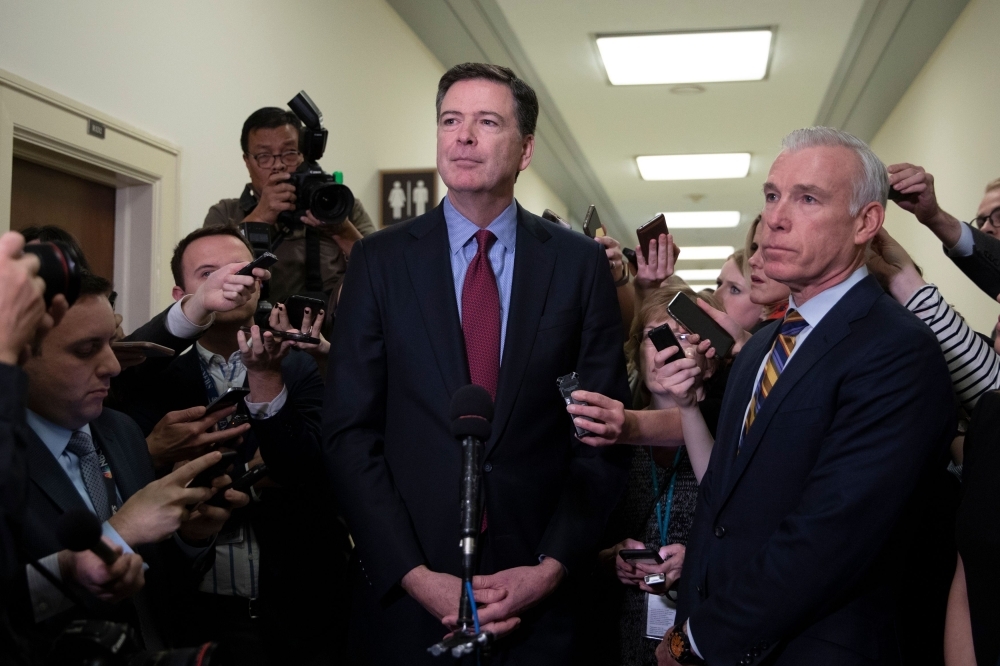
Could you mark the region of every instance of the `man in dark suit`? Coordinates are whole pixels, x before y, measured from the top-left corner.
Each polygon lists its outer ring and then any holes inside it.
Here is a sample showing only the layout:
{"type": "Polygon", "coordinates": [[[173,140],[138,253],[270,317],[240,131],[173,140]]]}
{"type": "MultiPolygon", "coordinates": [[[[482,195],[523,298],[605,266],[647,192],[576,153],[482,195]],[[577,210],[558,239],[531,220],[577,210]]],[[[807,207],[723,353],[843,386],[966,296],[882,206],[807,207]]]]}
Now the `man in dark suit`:
{"type": "Polygon", "coordinates": [[[352,568],[356,648],[370,663],[433,663],[426,651],[456,619],[460,588],[459,516],[460,448],[450,432],[449,404],[456,390],[472,382],[494,393],[496,409],[482,467],[485,505],[476,595],[482,627],[498,636],[495,663],[568,664],[574,637],[574,591],[579,574],[592,558],[606,519],[623,489],[627,471],[619,452],[592,449],[575,440],[555,383],[558,377],[576,370],[584,386],[624,401],[628,396],[615,291],[602,246],[523,210],[513,198],[516,176],[530,164],[538,108],[534,92],[508,68],[468,63],[454,67],[441,78],[438,91],[438,169],[449,191],[443,203],[427,214],[355,243],[333,334],[324,421],[326,463],[360,554],[352,568]]]}
{"type": "MultiPolygon", "coordinates": [[[[239,630],[263,635],[273,662],[329,663],[345,643],[347,594],[344,584],[350,546],[346,529],[338,519],[324,482],[319,444],[323,383],[313,358],[252,324],[260,290],[253,286],[247,298],[227,304],[215,290],[234,272],[253,260],[253,252],[239,232],[229,227],[209,227],[192,232],[176,246],[172,267],[176,284],[173,293],[176,303],[132,334],[128,339],[154,341],[176,349],[177,357],[154,363],[154,358],[122,374],[116,390],[145,433],[153,438],[172,414],[186,414],[190,425],[221,419],[231,412],[223,410],[205,418],[205,406],[234,386],[250,389],[240,409],[249,413],[249,423],[229,430],[236,437],[223,445],[236,447],[240,471],[266,462],[270,478],[253,489],[254,502],[235,514],[218,541],[215,568],[202,579],[199,593],[189,602],[190,637],[203,641],[215,632],[239,630]],[[240,327],[251,327],[248,335],[240,327]]],[[[206,434],[194,428],[181,448],[196,451],[218,437],[216,433],[206,434]]]]}
{"type": "MultiPolygon", "coordinates": [[[[76,582],[103,601],[133,600],[117,607],[111,617],[132,623],[149,649],[171,643],[175,621],[173,597],[205,560],[211,540],[227,520],[231,510],[201,504],[217,492],[211,488],[186,487],[196,474],[219,461],[219,453],[209,453],[156,481],[144,440],[136,424],[125,415],[101,406],[112,378],[120,369],[110,345],[117,324],[108,297],[111,285],[102,278],[84,274],[79,297],[60,322],[32,352],[23,366],[28,379],[27,444],[26,449],[28,484],[25,525],[25,552],[59,577],[76,582]],[[93,553],[77,554],[62,550],[53,528],[63,513],[75,509],[91,510],[103,521],[104,538],[120,553],[128,553],[114,566],[128,569],[113,577],[95,565],[93,553]],[[143,560],[150,566],[144,577],[141,567],[143,560]]],[[[43,622],[58,614],[56,620],[35,633],[55,630],[75,613],[90,614],[90,609],[76,608],[65,614],[74,604],[32,569],[28,569],[27,578],[35,622],[43,622]]],[[[250,499],[242,493],[227,489],[225,497],[238,507],[250,499]]],[[[229,481],[225,474],[214,481],[219,487],[229,481]]]]}
{"type": "Polygon", "coordinates": [[[1000,179],[990,182],[980,203],[975,217],[970,224],[965,224],[941,209],[936,198],[933,176],[921,167],[906,163],[889,165],[890,185],[902,195],[895,201],[902,209],[911,213],[943,242],[944,250],[956,265],[961,270],[984,292],[995,300],[1000,294],[1000,179]]]}
{"type": "Polygon", "coordinates": [[[896,530],[906,506],[933,460],[945,450],[954,430],[954,408],[948,372],[938,344],[929,329],[881,290],[864,265],[866,247],[883,223],[888,182],[885,167],[863,142],[836,129],[813,128],[789,134],[764,187],[762,248],[767,276],[790,286],[791,296],[787,316],[756,334],[738,355],[728,384],[710,464],[702,482],[683,572],[676,622],[657,651],[660,663],[823,665],[899,664],[889,575],[898,556],[896,530]]]}

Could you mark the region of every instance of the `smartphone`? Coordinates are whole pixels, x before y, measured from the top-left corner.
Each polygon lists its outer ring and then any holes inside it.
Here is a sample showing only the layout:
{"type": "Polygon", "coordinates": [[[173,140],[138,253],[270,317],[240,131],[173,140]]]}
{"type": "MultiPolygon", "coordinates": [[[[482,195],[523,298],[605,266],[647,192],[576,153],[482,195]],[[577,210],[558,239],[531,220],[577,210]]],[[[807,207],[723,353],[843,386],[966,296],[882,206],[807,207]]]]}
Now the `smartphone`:
{"type": "MultiPolygon", "coordinates": [[[[309,344],[318,344],[322,341],[305,333],[297,333],[273,329],[265,327],[261,327],[261,335],[266,332],[270,332],[275,337],[284,340],[289,340],[295,342],[301,342],[309,344]]],[[[251,327],[242,326],[240,329],[248,338],[251,334],[251,327]]]]}
{"type": "Polygon", "coordinates": [[[191,482],[188,487],[211,487],[212,481],[216,478],[225,474],[227,469],[236,462],[237,452],[233,451],[222,452],[222,456],[221,460],[207,469],[199,473],[191,482]]]}
{"type": "Polygon", "coordinates": [[[654,585],[661,584],[665,583],[666,579],[666,575],[663,573],[654,573],[652,574],[648,574],[644,576],[644,582],[648,585],[654,585]]]}
{"type": "Polygon", "coordinates": [[[235,275],[246,276],[251,276],[254,269],[257,268],[267,269],[278,261],[278,258],[273,254],[269,252],[265,252],[238,271],[235,275]]]}
{"type": "Polygon", "coordinates": [[[316,317],[320,310],[326,310],[326,303],[320,299],[299,295],[292,295],[287,298],[284,304],[285,310],[291,327],[295,329],[301,329],[304,315],[304,310],[308,307],[311,311],[312,321],[315,321],[316,317]]]}
{"type": "Polygon", "coordinates": [[[232,387],[223,394],[210,403],[206,408],[206,415],[210,414],[237,404],[241,400],[250,393],[250,389],[242,387],[232,387]]]}
{"type": "Polygon", "coordinates": [[[636,230],[638,241],[638,246],[641,250],[645,258],[649,255],[650,242],[657,239],[660,235],[669,233],[664,215],[661,213],[656,216],[641,226],[636,230]]]}
{"type": "Polygon", "coordinates": [[[667,364],[686,357],[680,344],[673,332],[670,328],[668,323],[664,324],[649,331],[648,336],[653,343],[658,352],[669,347],[674,346],[678,346],[678,352],[671,356],[667,361],[667,364]]]}
{"type": "Polygon", "coordinates": [[[220,488],[216,494],[206,502],[209,505],[222,507],[230,503],[224,498],[225,491],[231,488],[244,493],[248,492],[251,487],[258,481],[268,475],[269,471],[265,463],[251,469],[235,481],[227,486],[220,488]]]}
{"type": "Polygon", "coordinates": [[[583,225],[583,231],[588,237],[593,238],[606,236],[606,231],[597,212],[595,205],[590,205],[585,215],[583,225]]]}
{"type": "Polygon", "coordinates": [[[550,209],[545,209],[542,214],[542,218],[555,223],[563,225],[569,225],[556,213],[550,209]]]}
{"type": "Polygon", "coordinates": [[[638,272],[638,266],[636,254],[635,250],[630,248],[622,248],[623,255],[630,265],[638,272]]]}
{"type": "Polygon", "coordinates": [[[711,341],[711,345],[716,351],[716,358],[723,359],[730,351],[735,342],[733,338],[707,314],[687,295],[683,293],[678,293],[667,306],[668,313],[692,333],[698,334],[702,340],[707,339],[711,341]]]}
{"type": "MultiPolygon", "coordinates": [[[[567,405],[571,404],[588,405],[588,403],[581,401],[572,398],[572,393],[583,388],[576,372],[572,372],[557,379],[557,387],[562,397],[567,405]]],[[[591,432],[579,426],[574,423],[577,438],[581,438],[594,435],[591,432]]],[[[587,417],[579,417],[589,420],[587,417]]]]}
{"type": "Polygon", "coordinates": [[[175,351],[165,346],[150,342],[140,341],[133,342],[125,341],[111,342],[111,349],[116,352],[121,351],[134,351],[143,353],[148,358],[165,358],[175,356],[175,351]]]}
{"type": "Polygon", "coordinates": [[[657,550],[648,549],[624,549],[619,551],[619,555],[625,562],[653,562],[657,564],[662,564],[663,560],[657,550]]]}

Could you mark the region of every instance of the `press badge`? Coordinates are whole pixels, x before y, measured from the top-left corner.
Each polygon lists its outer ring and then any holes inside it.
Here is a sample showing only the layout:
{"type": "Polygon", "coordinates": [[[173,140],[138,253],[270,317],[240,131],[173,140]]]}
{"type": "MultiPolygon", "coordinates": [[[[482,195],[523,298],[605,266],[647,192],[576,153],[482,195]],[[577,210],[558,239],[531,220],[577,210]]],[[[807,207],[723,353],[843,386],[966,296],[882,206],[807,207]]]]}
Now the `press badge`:
{"type": "Polygon", "coordinates": [[[668,629],[674,626],[677,611],[675,602],[665,595],[646,593],[646,637],[658,640],[662,640],[668,629]]]}

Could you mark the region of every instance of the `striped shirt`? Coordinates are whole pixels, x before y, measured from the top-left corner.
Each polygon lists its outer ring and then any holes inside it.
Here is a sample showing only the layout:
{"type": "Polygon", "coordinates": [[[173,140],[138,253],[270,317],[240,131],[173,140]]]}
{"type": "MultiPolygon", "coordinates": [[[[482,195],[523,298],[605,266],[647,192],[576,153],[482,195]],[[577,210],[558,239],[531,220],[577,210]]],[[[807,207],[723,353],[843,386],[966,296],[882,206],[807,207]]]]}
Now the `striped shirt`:
{"type": "Polygon", "coordinates": [[[931,328],[939,342],[947,362],[954,389],[965,409],[971,413],[979,399],[985,392],[1000,388],[1000,358],[988,342],[974,332],[962,318],[946,303],[935,285],[927,284],[916,291],[904,305],[931,328]]]}

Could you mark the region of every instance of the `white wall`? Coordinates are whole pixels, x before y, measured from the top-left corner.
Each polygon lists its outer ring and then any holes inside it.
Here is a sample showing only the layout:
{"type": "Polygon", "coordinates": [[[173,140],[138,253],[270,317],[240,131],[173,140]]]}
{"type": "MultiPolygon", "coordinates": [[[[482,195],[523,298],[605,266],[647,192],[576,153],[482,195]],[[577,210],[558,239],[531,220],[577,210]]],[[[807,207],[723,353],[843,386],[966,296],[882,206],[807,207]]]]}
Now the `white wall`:
{"type": "MultiPolygon", "coordinates": [[[[873,140],[872,147],[885,163],[908,162],[924,166],[935,178],[935,184],[941,206],[960,219],[968,220],[975,214],[986,183],[1000,176],[1000,41],[1000,3],[996,0],[972,0],[966,8],[873,140]]],[[[942,253],[940,242],[911,216],[890,203],[886,227],[924,269],[926,278],[940,287],[945,298],[979,331],[989,333],[996,323],[1000,306],[976,288],[942,253]]]]}

